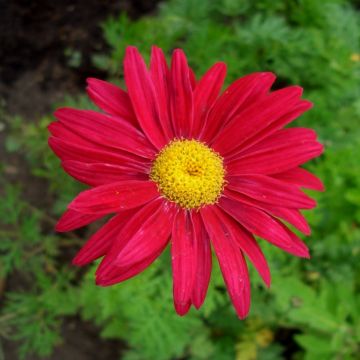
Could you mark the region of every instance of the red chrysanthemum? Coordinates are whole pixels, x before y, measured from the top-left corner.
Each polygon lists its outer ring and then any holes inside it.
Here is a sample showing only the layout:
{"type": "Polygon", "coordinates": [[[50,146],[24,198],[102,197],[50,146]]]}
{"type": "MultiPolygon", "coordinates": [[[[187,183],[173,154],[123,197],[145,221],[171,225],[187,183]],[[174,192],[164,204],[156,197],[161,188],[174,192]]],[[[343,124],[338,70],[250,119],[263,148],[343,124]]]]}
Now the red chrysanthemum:
{"type": "Polygon", "coordinates": [[[266,284],[270,285],[270,272],[263,254],[254,237],[258,236],[291,254],[302,257],[309,257],[307,246],[281,221],[287,222],[308,236],[310,229],[299,209],[312,209],[316,203],[299,189],[304,188],[323,190],[322,183],[313,175],[299,166],[322,153],[324,147],[316,141],[316,132],[305,128],[283,128],[312,106],[311,102],[301,99],[302,88],[294,86],[270,92],[275,76],[269,72],[251,74],[237,80],[220,94],[226,71],[225,63],[216,63],[197,81],[182,50],[174,50],[169,69],[161,49],[153,46],[149,70],[135,47],[127,47],[124,63],[124,70],[127,92],[112,84],[96,79],[88,79],[88,92],[91,99],[104,113],[66,108],[58,109],[55,114],[58,120],[49,126],[51,134],[49,145],[62,162],[64,170],[78,180],[93,187],[78,195],[69,205],[57,226],[57,231],[69,231],[85,225],[111,213],[115,214],[102,228],[91,237],[73,260],[75,265],[83,265],[103,257],[96,273],[96,283],[105,286],[121,282],[141,272],[159,256],[170,241],[171,245],[174,302],[177,313],[184,316],[192,304],[198,309],[202,304],[208,288],[212,264],[211,243],[215,251],[229,294],[239,317],[244,319],[250,308],[250,288],[248,271],[244,255],[248,257],[266,284]]]}

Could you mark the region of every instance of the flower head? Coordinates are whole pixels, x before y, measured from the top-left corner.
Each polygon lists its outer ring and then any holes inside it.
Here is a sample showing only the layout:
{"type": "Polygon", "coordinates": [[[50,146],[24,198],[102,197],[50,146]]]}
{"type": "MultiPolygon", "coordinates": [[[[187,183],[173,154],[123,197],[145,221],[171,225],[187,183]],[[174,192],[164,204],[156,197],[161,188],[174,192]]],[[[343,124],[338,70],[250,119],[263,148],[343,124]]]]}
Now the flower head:
{"type": "Polygon", "coordinates": [[[294,86],[270,92],[275,76],[271,73],[253,73],[237,80],[221,93],[226,71],[225,63],[216,63],[197,81],[183,52],[178,49],[174,51],[169,69],[162,50],[153,46],[149,70],[135,47],[127,47],[124,70],[127,91],[101,80],[88,79],[88,94],[102,112],[64,108],[57,110],[55,114],[57,121],[48,126],[51,133],[49,145],[61,160],[63,168],[72,176],[92,188],[81,193],[72,201],[57,225],[57,231],[68,231],[78,228],[109,214],[115,214],[85,244],[73,261],[75,265],[83,265],[103,257],[96,273],[96,283],[105,286],[121,282],[143,271],[160,255],[170,241],[171,245],[174,305],[180,315],[186,314],[192,303],[197,309],[202,305],[208,288],[212,264],[211,243],[218,259],[225,282],[238,316],[242,318],[247,315],[250,305],[250,284],[245,256],[251,261],[266,284],[270,286],[270,273],[267,263],[254,235],[262,238],[292,255],[309,258],[307,246],[282,221],[289,223],[308,236],[310,232],[309,226],[299,210],[314,208],[315,202],[301,191],[302,187],[321,191],[324,187],[315,176],[299,166],[322,153],[324,147],[316,141],[316,132],[303,128],[283,128],[313,106],[309,101],[301,99],[302,88],[294,86]]]}

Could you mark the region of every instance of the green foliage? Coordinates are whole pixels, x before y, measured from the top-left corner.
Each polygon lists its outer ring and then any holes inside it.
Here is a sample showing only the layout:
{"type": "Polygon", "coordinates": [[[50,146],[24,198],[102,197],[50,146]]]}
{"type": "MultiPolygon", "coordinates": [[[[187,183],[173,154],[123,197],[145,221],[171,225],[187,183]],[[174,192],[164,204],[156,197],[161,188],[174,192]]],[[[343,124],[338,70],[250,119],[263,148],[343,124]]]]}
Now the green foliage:
{"type": "Polygon", "coordinates": [[[58,271],[52,276],[38,271],[35,281],[36,287],[33,291],[29,292],[7,293],[7,305],[4,310],[5,313],[8,318],[8,325],[14,329],[14,334],[9,336],[14,340],[19,340],[22,342],[18,352],[21,359],[25,359],[28,353],[35,352],[41,356],[50,355],[54,346],[61,342],[60,332],[60,328],[62,321],[61,317],[75,313],[77,306],[77,297],[75,291],[70,285],[72,275],[66,270],[62,272],[58,271]]]}
{"type": "MultiPolygon", "coordinates": [[[[249,318],[242,322],[237,319],[231,306],[215,258],[210,289],[203,308],[198,312],[192,309],[187,317],[177,317],[172,307],[170,257],[167,252],[140,276],[110,288],[101,288],[94,285],[92,268],[83,276],[63,261],[70,264],[70,257],[89,235],[86,229],[79,235],[58,236],[53,233],[54,219],[64,210],[66,205],[83,187],[63,172],[58,160],[47,147],[47,127],[53,116],[45,116],[36,123],[30,123],[18,118],[8,119],[9,133],[4,141],[9,154],[23,154],[33,176],[42,180],[48,187],[43,191],[50,200],[50,208],[38,209],[22,199],[24,183],[21,187],[1,181],[4,196],[0,204],[0,248],[1,254],[0,269],[2,277],[20,274],[30,286],[7,293],[0,315],[0,334],[21,341],[20,355],[24,358],[32,351],[45,356],[61,341],[60,327],[64,317],[77,315],[98,325],[101,337],[124,340],[128,346],[123,356],[127,360],[184,358],[193,359],[288,359],[289,350],[293,359],[356,359],[360,350],[360,304],[357,296],[360,286],[360,210],[360,139],[360,61],[360,38],[359,15],[348,0],[311,1],[233,0],[171,0],[160,4],[156,13],[133,21],[125,14],[109,19],[101,26],[110,50],[108,54],[98,54],[92,58],[95,65],[107,71],[111,80],[123,86],[121,64],[127,44],[137,45],[148,61],[152,43],[161,46],[169,57],[173,48],[182,46],[199,78],[215,61],[226,61],[228,68],[228,83],[246,73],[256,71],[273,71],[279,76],[275,87],[300,83],[305,89],[305,97],[314,102],[314,108],[298,120],[295,125],[315,128],[326,148],[325,154],[308,167],[325,182],[326,192],[321,194],[310,193],[318,200],[318,208],[305,214],[312,227],[312,235],[307,240],[312,256],[310,261],[294,258],[261,241],[272,271],[273,285],[270,291],[264,288],[258,275],[251,267],[252,291],[252,309],[249,318]]],[[[86,98],[64,100],[64,105],[85,108],[92,107],[86,98]]],[[[77,66],[77,54],[70,50],[66,54],[70,66],[77,66]]]]}
{"type": "Polygon", "coordinates": [[[172,305],[171,278],[169,272],[163,272],[161,262],[157,261],[153,266],[131,282],[127,282],[108,288],[94,288],[93,283],[93,273],[86,279],[82,287],[81,298],[81,303],[83,307],[83,314],[85,318],[94,320],[102,327],[102,336],[109,338],[116,338],[120,337],[127,340],[132,349],[126,354],[125,359],[168,359],[181,356],[185,352],[194,354],[196,359],[206,359],[212,351],[212,347],[207,337],[208,331],[198,316],[193,312],[182,318],[176,315],[172,305]],[[195,347],[201,343],[202,351],[195,347]],[[117,316],[113,317],[116,312],[117,316]]]}

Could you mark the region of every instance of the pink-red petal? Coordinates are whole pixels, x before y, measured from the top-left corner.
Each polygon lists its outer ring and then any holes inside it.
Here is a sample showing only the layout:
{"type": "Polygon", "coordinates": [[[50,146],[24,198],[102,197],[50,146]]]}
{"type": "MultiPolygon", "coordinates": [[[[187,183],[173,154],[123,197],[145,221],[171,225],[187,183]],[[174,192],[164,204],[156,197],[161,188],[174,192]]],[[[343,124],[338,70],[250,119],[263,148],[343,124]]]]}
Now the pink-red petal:
{"type": "Polygon", "coordinates": [[[280,207],[270,204],[259,201],[255,199],[250,198],[240,193],[232,191],[227,188],[224,191],[224,196],[233,200],[238,201],[250,206],[253,206],[259,209],[263,210],[270,215],[281,219],[289,223],[295,227],[306,235],[309,235],[311,231],[309,226],[306,220],[299,210],[291,208],[280,207]]]}
{"type": "Polygon", "coordinates": [[[284,147],[291,146],[295,146],[306,143],[316,141],[317,135],[315,131],[311,129],[305,128],[288,128],[277,130],[276,132],[262,140],[256,136],[256,144],[250,146],[245,148],[242,147],[238,153],[232,155],[233,160],[234,159],[248,155],[260,154],[265,151],[270,150],[277,151],[281,151],[284,147]]]}
{"type": "Polygon", "coordinates": [[[253,73],[237,80],[226,89],[215,103],[208,115],[200,137],[203,141],[211,143],[213,139],[225,125],[229,124],[233,117],[239,112],[258,100],[263,98],[265,94],[267,94],[276,77],[271,73],[253,73]]]}
{"type": "Polygon", "coordinates": [[[294,128],[281,129],[286,125],[297,119],[300,116],[306,111],[312,108],[313,104],[306,100],[301,100],[292,107],[289,111],[272,123],[256,133],[241,144],[242,145],[232,152],[231,157],[237,157],[239,153],[243,154],[244,152],[252,150],[255,144],[254,152],[257,148],[256,145],[259,144],[259,147],[266,145],[271,141],[275,144],[281,146],[283,141],[290,142],[290,137],[299,143],[301,138],[304,140],[316,140],[316,134],[312,129],[294,128]]]}
{"type": "Polygon", "coordinates": [[[69,160],[61,163],[65,171],[70,175],[79,181],[91,186],[98,186],[115,182],[131,180],[140,180],[144,181],[148,179],[148,175],[143,172],[138,172],[127,166],[102,163],[87,163],[69,160]]]}
{"type": "Polygon", "coordinates": [[[305,188],[311,189],[319,191],[324,191],[324,186],[320,179],[319,179],[314,175],[308,171],[304,169],[300,168],[293,168],[284,172],[278,173],[273,175],[273,177],[286,182],[292,184],[305,188]]]}
{"type": "Polygon", "coordinates": [[[236,220],[251,233],[265,239],[275,245],[284,248],[291,248],[291,240],[288,234],[284,230],[277,220],[263,211],[257,208],[223,197],[219,201],[219,206],[236,220]]]}
{"type": "Polygon", "coordinates": [[[269,287],[271,282],[271,277],[269,268],[266,260],[264,255],[256,241],[254,237],[245,229],[238,223],[222,210],[217,207],[214,210],[228,232],[230,238],[232,242],[237,244],[243,252],[247,255],[266,285],[269,287]]]}
{"type": "Polygon", "coordinates": [[[87,225],[97,220],[104,216],[101,214],[88,214],[80,213],[76,211],[71,209],[67,209],[61,217],[55,227],[56,232],[65,232],[74,230],[87,225]]]}
{"type": "Polygon", "coordinates": [[[280,207],[284,207],[302,209],[310,209],[316,206],[316,202],[297,188],[296,186],[292,185],[265,175],[248,175],[228,177],[228,188],[243,194],[251,198],[280,207]]]}
{"type": "Polygon", "coordinates": [[[143,131],[152,144],[158,149],[161,149],[166,143],[159,116],[159,108],[155,91],[155,88],[152,79],[140,54],[135,47],[131,46],[127,47],[124,62],[124,70],[125,80],[131,102],[138,121],[143,131]]]}
{"type": "Polygon", "coordinates": [[[243,143],[271,125],[273,123],[292,111],[295,106],[301,101],[300,97],[302,93],[302,88],[295,86],[291,86],[271,93],[267,96],[256,102],[240,113],[229,125],[225,127],[214,141],[212,145],[214,149],[223,155],[230,154],[240,148],[243,143]]]}
{"type": "Polygon", "coordinates": [[[73,260],[73,264],[78,266],[82,266],[91,262],[105,255],[110,249],[122,228],[130,218],[137,210],[131,209],[130,210],[126,210],[119,213],[113,217],[94,234],[90,238],[80,250],[77,254],[73,260]]]}
{"type": "Polygon", "coordinates": [[[96,187],[92,189],[83,191],[69,204],[69,208],[82,213],[99,214],[106,214],[136,207],[142,205],[159,196],[157,188],[154,182],[148,181],[129,180],[120,182],[112,183],[96,187]]]}
{"type": "Polygon", "coordinates": [[[193,127],[191,131],[190,137],[198,138],[201,130],[204,125],[206,117],[209,111],[215,102],[218,96],[223,84],[226,74],[226,64],[219,62],[212,66],[204,75],[200,80],[197,85],[196,89],[194,91],[194,120],[193,127]]]}
{"type": "Polygon", "coordinates": [[[175,217],[172,231],[171,246],[172,267],[173,277],[173,291],[174,305],[177,313],[182,316],[188,312],[191,304],[191,295],[193,288],[195,276],[196,264],[195,244],[194,235],[194,230],[191,221],[189,212],[184,210],[180,210],[175,217]]]}
{"type": "Polygon", "coordinates": [[[97,283],[101,285],[109,285],[113,283],[118,282],[135,275],[146,268],[149,265],[159,256],[167,244],[169,239],[173,223],[173,219],[176,213],[176,209],[171,203],[165,202],[160,198],[147,204],[140,209],[127,223],[119,234],[117,239],[108,253],[100,265],[96,273],[97,277],[97,283]]]}
{"type": "Polygon", "coordinates": [[[54,113],[55,117],[69,129],[74,132],[96,144],[104,145],[111,148],[123,150],[140,156],[152,159],[156,155],[156,150],[143,134],[127,121],[106,114],[102,114],[91,110],[79,110],[68,108],[61,108],[54,113]]]}
{"type": "Polygon", "coordinates": [[[175,134],[179,138],[184,137],[188,137],[193,127],[193,118],[194,114],[193,109],[193,97],[187,61],[184,52],[177,48],[173,53],[171,65],[170,80],[170,103],[171,113],[175,134]]]}
{"type": "Polygon", "coordinates": [[[261,153],[249,154],[243,157],[240,157],[226,164],[228,174],[232,176],[248,174],[259,174],[270,175],[286,171],[298,166],[320,155],[323,151],[323,145],[314,141],[296,145],[292,144],[287,145],[282,148],[275,151],[271,148],[265,149],[261,153]]]}
{"type": "Polygon", "coordinates": [[[88,86],[87,89],[88,94],[91,99],[100,109],[109,114],[114,115],[126,120],[132,124],[137,127],[138,125],[132,106],[131,102],[127,93],[123,90],[117,86],[108,82],[93,78],[88,78],[87,81],[88,86]]]}
{"type": "Polygon", "coordinates": [[[138,158],[130,153],[114,152],[106,148],[102,150],[97,147],[87,146],[70,141],[68,141],[55,137],[50,137],[48,141],[50,147],[57,156],[63,161],[72,160],[87,163],[102,163],[113,164],[123,166],[123,165],[133,169],[133,171],[149,173],[150,162],[146,162],[143,158],[138,158]]]}
{"type": "Polygon", "coordinates": [[[191,213],[191,217],[194,233],[194,255],[196,259],[196,267],[194,283],[193,287],[191,300],[195,307],[199,309],[203,303],[205,299],[208,288],[211,275],[212,261],[212,256],[211,251],[210,240],[202,221],[200,214],[198,212],[192,211],[191,213]]]}
{"type": "Polygon", "coordinates": [[[283,224],[278,220],[270,216],[264,212],[254,207],[248,206],[242,203],[231,200],[230,199],[222,198],[219,203],[220,207],[242,225],[251,233],[263,238],[272,244],[278,247],[286,252],[299,257],[308,257],[309,255],[307,248],[302,241],[283,224]]]}
{"type": "Polygon", "coordinates": [[[159,117],[162,129],[163,129],[166,140],[169,141],[174,138],[174,133],[170,116],[169,88],[169,81],[170,75],[168,66],[163,52],[159,47],[153,46],[151,54],[150,71],[152,79],[156,93],[159,106],[159,117]]]}
{"type": "Polygon", "coordinates": [[[221,221],[215,212],[214,207],[208,206],[201,209],[201,215],[205,226],[214,247],[224,279],[226,285],[231,299],[238,316],[242,319],[246,317],[250,308],[250,284],[247,266],[241,250],[234,244],[230,237],[228,230],[223,227],[221,221]]]}

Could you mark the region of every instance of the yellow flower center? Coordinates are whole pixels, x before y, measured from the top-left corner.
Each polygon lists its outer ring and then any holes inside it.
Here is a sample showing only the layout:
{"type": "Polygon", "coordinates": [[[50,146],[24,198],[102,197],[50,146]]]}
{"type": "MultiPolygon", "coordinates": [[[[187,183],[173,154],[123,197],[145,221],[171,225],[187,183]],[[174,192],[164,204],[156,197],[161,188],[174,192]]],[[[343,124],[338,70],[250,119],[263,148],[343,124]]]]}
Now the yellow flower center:
{"type": "Polygon", "coordinates": [[[178,140],[176,139],[164,147],[159,153],[153,163],[150,174],[150,179],[156,183],[163,196],[186,209],[200,208],[202,206],[216,203],[224,187],[224,181],[225,171],[222,157],[204,144],[195,140],[178,140]]]}

